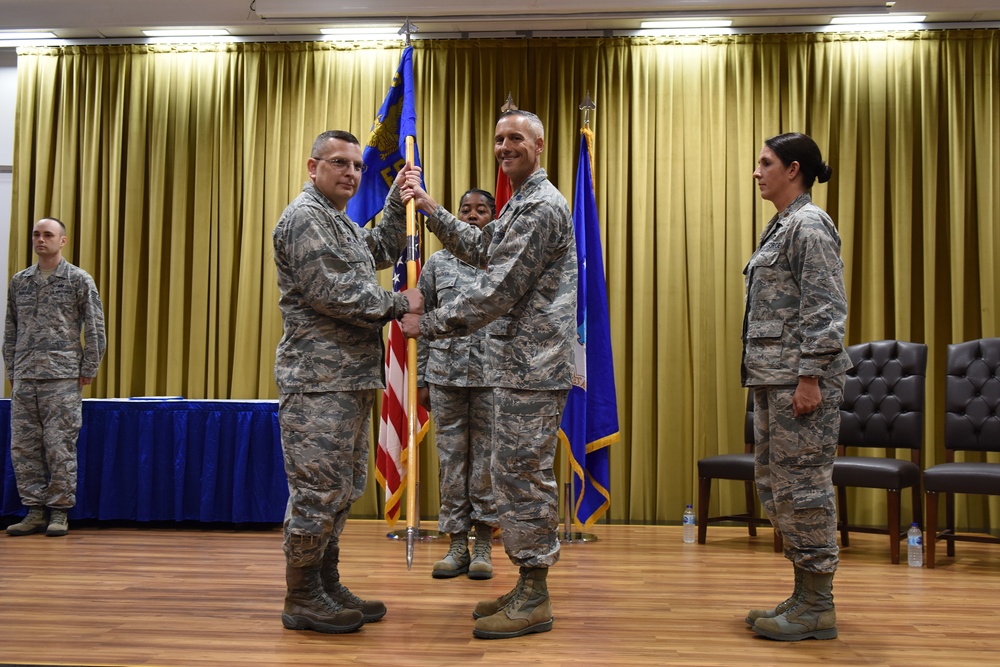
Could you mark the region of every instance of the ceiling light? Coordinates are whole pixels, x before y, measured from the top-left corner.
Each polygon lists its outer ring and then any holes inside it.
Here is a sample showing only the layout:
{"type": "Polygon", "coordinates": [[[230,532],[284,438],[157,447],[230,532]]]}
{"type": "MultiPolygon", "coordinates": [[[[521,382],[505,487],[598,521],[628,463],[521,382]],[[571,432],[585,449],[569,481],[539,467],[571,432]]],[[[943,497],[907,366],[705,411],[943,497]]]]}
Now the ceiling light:
{"type": "Polygon", "coordinates": [[[640,28],[645,29],[676,29],[699,28],[719,28],[730,27],[732,24],[732,20],[726,19],[692,19],[690,20],[666,20],[644,21],[640,22],[640,28]]]}
{"type": "Polygon", "coordinates": [[[53,32],[22,32],[0,31],[0,40],[12,40],[10,39],[21,40],[52,39],[57,37],[53,32]]]}
{"type": "Polygon", "coordinates": [[[321,32],[331,40],[364,41],[387,40],[400,40],[405,39],[399,33],[399,27],[386,25],[379,26],[353,26],[329,28],[322,28],[321,32]]]}
{"type": "Polygon", "coordinates": [[[900,23],[913,24],[922,22],[926,19],[926,15],[906,15],[894,14],[881,16],[877,15],[852,15],[840,16],[832,18],[830,23],[834,25],[841,25],[845,24],[860,25],[899,24],[900,23]]]}
{"type": "Polygon", "coordinates": [[[144,35],[151,37],[202,37],[225,36],[231,34],[225,29],[158,29],[154,30],[143,30],[144,35]]]}

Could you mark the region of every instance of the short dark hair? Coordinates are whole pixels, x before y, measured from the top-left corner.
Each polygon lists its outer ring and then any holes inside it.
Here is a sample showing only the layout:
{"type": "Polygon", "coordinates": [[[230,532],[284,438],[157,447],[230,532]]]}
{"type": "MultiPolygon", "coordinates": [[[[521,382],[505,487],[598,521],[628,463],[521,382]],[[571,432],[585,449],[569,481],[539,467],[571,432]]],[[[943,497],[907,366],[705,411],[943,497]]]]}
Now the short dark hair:
{"type": "Polygon", "coordinates": [[[805,188],[809,189],[817,179],[821,184],[829,181],[832,175],[832,168],[823,160],[819,147],[812,138],[807,135],[799,133],[785,133],[767,139],[765,143],[775,154],[787,168],[793,162],[799,162],[805,188]]]}
{"type": "Polygon", "coordinates": [[[47,220],[57,223],[60,227],[64,236],[65,236],[67,232],[65,224],[60,220],[54,217],[50,216],[46,216],[41,218],[35,223],[40,222],[47,220]]]}
{"type": "Polygon", "coordinates": [[[511,109],[501,114],[500,119],[501,119],[511,116],[519,116],[527,119],[532,129],[539,138],[544,138],[544,125],[538,116],[532,112],[519,109],[511,109]]]}
{"type": "Polygon", "coordinates": [[[484,190],[477,188],[471,188],[463,194],[460,200],[460,207],[462,202],[469,194],[477,194],[483,196],[486,200],[487,204],[490,208],[492,217],[496,218],[496,207],[494,195],[484,190]]]}
{"type": "Polygon", "coordinates": [[[324,150],[328,141],[332,139],[338,139],[356,145],[360,145],[359,141],[352,133],[341,130],[329,130],[320,134],[314,142],[312,147],[311,156],[318,157],[324,150]]]}

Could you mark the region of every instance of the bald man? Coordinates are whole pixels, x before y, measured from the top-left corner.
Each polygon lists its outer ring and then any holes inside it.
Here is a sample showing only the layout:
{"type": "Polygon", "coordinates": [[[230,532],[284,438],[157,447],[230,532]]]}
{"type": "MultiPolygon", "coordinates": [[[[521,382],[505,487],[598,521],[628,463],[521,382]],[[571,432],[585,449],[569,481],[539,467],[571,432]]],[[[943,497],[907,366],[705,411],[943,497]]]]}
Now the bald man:
{"type": "Polygon", "coordinates": [[[13,275],[9,288],[3,352],[7,376],[11,384],[11,457],[21,501],[29,509],[25,519],[7,528],[7,535],[22,536],[42,532],[51,537],[64,536],[68,531],[68,510],[76,505],[77,467],[77,440],[82,421],[82,388],[93,381],[104,356],[106,345],[103,308],[94,280],[87,272],[63,259],[62,250],[67,241],[65,224],[54,218],[43,218],[33,226],[32,241],[38,263],[13,275]]]}

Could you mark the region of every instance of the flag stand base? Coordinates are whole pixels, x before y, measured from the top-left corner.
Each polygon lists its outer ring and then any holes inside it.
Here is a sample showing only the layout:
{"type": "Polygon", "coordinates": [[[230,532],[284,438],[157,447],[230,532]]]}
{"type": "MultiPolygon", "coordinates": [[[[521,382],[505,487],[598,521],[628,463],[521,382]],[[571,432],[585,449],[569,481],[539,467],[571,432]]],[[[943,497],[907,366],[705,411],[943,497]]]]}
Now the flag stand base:
{"type": "Polygon", "coordinates": [[[566,514],[565,519],[565,529],[561,536],[561,542],[565,543],[584,542],[593,542],[598,541],[598,537],[592,533],[574,532],[571,529],[571,512],[570,508],[574,507],[573,486],[571,482],[564,483],[565,497],[564,509],[566,514]]]}
{"type": "Polygon", "coordinates": [[[590,542],[598,541],[599,538],[595,535],[590,533],[576,532],[572,532],[563,534],[560,539],[561,543],[590,542]]]}
{"type": "MultiPolygon", "coordinates": [[[[422,541],[429,540],[433,540],[441,538],[444,534],[436,530],[431,530],[419,529],[417,532],[417,539],[422,541]]],[[[406,529],[402,529],[387,533],[387,539],[406,539],[406,529]]]]}
{"type": "MultiPolygon", "coordinates": [[[[414,515],[417,517],[415,523],[416,533],[415,538],[420,541],[425,541],[439,539],[445,535],[437,530],[427,530],[420,528],[419,508],[414,515]]],[[[407,527],[387,533],[387,539],[400,539],[405,541],[407,537],[407,527]]],[[[416,486],[416,492],[418,499],[420,492],[420,484],[419,477],[416,486]]]]}

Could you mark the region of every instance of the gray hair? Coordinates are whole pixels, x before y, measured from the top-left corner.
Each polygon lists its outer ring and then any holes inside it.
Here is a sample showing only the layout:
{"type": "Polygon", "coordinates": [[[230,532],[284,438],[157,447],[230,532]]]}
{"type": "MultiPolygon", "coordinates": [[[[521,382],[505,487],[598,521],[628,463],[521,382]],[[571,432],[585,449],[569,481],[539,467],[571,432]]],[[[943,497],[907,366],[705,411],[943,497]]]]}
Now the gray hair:
{"type": "Polygon", "coordinates": [[[512,109],[503,113],[500,117],[500,119],[512,116],[518,116],[527,119],[529,125],[537,137],[544,139],[544,127],[542,122],[538,116],[532,112],[519,109],[512,109]]]}

